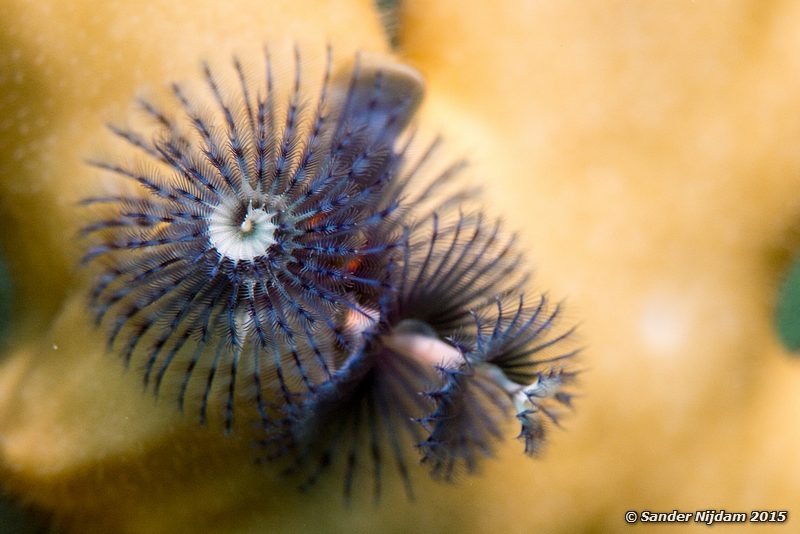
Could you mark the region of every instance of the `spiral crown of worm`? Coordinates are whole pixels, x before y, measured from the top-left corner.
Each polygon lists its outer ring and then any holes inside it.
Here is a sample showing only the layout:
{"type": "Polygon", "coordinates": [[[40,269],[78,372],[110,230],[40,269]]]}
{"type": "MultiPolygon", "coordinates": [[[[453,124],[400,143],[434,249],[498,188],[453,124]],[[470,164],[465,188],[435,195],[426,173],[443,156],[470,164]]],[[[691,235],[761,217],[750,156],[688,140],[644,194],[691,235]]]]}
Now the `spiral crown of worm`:
{"type": "Polygon", "coordinates": [[[90,300],[97,322],[105,328],[109,348],[142,369],[143,382],[158,394],[170,382],[181,406],[197,401],[203,423],[209,416],[210,400],[221,396],[224,426],[231,431],[238,397],[251,398],[262,425],[264,458],[290,457],[289,471],[304,471],[308,485],[337,457],[347,457],[345,493],[350,496],[361,442],[370,443],[375,495],[380,492],[382,450],[389,449],[410,494],[405,445],[411,443],[436,477],[451,480],[461,467],[474,471],[481,456],[490,456],[504,422],[516,414],[527,454],[538,453],[548,421],[558,422],[557,405],[571,405],[567,388],[576,374],[562,366],[576,351],[559,348],[572,332],[554,330],[561,310],[544,296],[527,306],[523,294],[526,277],[513,243],[479,212],[464,212],[475,196],[464,188],[444,193],[464,165],[459,161],[428,177],[441,145],[437,140],[415,159],[410,156],[411,137],[405,131],[422,97],[422,82],[414,71],[400,65],[357,58],[354,67],[333,73],[330,50],[317,99],[309,104],[303,92],[299,52],[292,87],[283,101],[274,80],[268,54],[260,84],[251,84],[239,60],[234,60],[236,89],[228,92],[205,63],[202,70],[214,113],[203,112],[181,85],[170,87],[179,119],[143,98],[138,104],[157,127],[149,138],[127,127],[111,125],[110,130],[141,155],[139,165],[127,166],[111,161],[91,161],[94,166],[133,182],[132,192],[87,198],[93,218],[81,231],[88,247],[83,259],[94,271],[90,300]],[[408,184],[418,182],[424,187],[414,196],[408,184]]]}

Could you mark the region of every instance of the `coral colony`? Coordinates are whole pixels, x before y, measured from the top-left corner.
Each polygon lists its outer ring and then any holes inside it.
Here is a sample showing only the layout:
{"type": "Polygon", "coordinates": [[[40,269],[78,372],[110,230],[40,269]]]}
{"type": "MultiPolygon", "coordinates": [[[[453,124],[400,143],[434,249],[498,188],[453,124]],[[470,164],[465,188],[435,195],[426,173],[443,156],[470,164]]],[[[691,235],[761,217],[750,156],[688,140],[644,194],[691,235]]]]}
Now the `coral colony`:
{"type": "Polygon", "coordinates": [[[437,167],[440,141],[416,150],[408,128],[423,94],[419,75],[407,67],[361,54],[351,67],[333,71],[330,50],[316,98],[309,98],[301,80],[301,59],[296,52],[294,76],[282,93],[267,53],[261,74],[250,79],[238,59],[234,61],[229,90],[203,65],[206,105],[199,105],[180,84],[171,85],[172,106],[165,109],[141,98],[138,105],[154,126],[147,135],[115,124],[108,127],[136,157],[133,164],[101,159],[90,164],[123,179],[116,191],[84,200],[91,218],[81,232],[87,248],[83,260],[93,271],[90,302],[97,323],[105,329],[109,349],[140,370],[146,387],[175,393],[180,406],[194,405],[203,423],[217,414],[228,432],[234,430],[234,415],[247,406],[259,423],[262,460],[284,459],[308,486],[334,462],[344,466],[346,494],[349,498],[358,466],[367,466],[378,496],[385,462],[399,473],[410,496],[409,458],[418,457],[436,479],[450,480],[461,471],[473,471],[505,434],[505,424],[516,417],[526,454],[538,454],[548,428],[571,403],[569,388],[576,374],[566,366],[576,351],[566,347],[572,330],[557,328],[562,308],[544,296],[524,296],[527,276],[513,242],[496,223],[474,207],[475,193],[456,185],[463,162],[437,167]]]}

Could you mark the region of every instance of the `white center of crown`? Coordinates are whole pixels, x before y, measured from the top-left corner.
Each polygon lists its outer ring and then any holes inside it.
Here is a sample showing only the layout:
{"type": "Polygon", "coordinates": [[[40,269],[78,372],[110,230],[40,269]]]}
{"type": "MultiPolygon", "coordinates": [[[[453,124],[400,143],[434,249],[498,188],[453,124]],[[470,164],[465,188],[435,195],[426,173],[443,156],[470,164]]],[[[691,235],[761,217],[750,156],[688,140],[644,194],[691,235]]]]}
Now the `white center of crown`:
{"type": "Polygon", "coordinates": [[[269,247],[275,243],[274,233],[277,227],[272,221],[273,214],[268,213],[262,208],[254,208],[251,201],[243,216],[238,215],[239,210],[237,205],[223,204],[219,205],[211,215],[209,225],[210,243],[221,254],[234,261],[245,260],[251,260],[264,255],[269,247]]]}

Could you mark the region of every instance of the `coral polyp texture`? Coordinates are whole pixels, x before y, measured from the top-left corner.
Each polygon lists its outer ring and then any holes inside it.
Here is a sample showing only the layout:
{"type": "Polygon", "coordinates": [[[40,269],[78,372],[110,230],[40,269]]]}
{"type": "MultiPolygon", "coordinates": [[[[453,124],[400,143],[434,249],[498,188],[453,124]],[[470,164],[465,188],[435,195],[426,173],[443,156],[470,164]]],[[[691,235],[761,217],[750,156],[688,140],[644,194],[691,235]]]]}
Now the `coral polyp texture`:
{"type": "Polygon", "coordinates": [[[234,428],[234,412],[243,399],[256,409],[263,459],[281,459],[309,485],[337,460],[345,462],[345,494],[349,496],[361,465],[372,475],[375,495],[380,494],[384,461],[395,465],[410,495],[409,459],[416,456],[436,478],[451,480],[459,471],[473,472],[506,433],[506,423],[518,419],[526,453],[537,454],[547,429],[571,403],[571,329],[559,327],[560,307],[545,296],[524,297],[528,276],[512,239],[476,206],[477,195],[456,184],[463,162],[439,164],[440,141],[418,149],[408,127],[424,94],[422,80],[414,70],[377,56],[357,56],[350,66],[334,69],[330,50],[313,98],[307,94],[299,51],[289,80],[275,78],[268,53],[257,76],[235,59],[223,79],[203,63],[204,98],[198,103],[182,85],[173,83],[171,108],[141,98],[137,104],[153,126],[148,133],[114,123],[108,129],[137,157],[132,164],[112,158],[89,161],[93,166],[119,177],[117,189],[84,200],[90,220],[81,231],[86,250],[83,261],[93,274],[89,303],[112,351],[140,371],[145,387],[175,394],[180,407],[195,406],[203,423],[217,409],[228,432],[234,428]]]}

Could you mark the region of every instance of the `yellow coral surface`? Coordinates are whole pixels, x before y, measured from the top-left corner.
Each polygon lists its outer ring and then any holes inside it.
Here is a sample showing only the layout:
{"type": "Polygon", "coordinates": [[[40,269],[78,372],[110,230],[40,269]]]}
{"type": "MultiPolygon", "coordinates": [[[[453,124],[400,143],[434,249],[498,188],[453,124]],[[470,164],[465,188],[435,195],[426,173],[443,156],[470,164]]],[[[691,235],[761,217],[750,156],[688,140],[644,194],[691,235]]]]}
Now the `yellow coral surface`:
{"type": "Polygon", "coordinates": [[[249,437],[222,437],[218,426],[203,427],[142,391],[139,379],[105,351],[102,336],[86,318],[83,273],[76,270],[76,201],[90,192],[99,175],[83,162],[103,149],[104,123],[125,115],[135,94],[161,92],[169,81],[196,77],[200,60],[228,61],[232,54],[260,54],[265,43],[279,52],[295,45],[322,50],[329,42],[339,58],[358,50],[388,51],[388,42],[371,1],[212,1],[78,2],[5,0],[0,3],[0,241],[11,268],[18,299],[13,332],[0,367],[0,484],[23,500],[52,513],[59,527],[84,532],[382,531],[539,532],[621,531],[626,510],[789,510],[789,529],[800,512],[800,365],[779,347],[770,321],[779,279],[800,239],[800,31],[800,2],[703,2],[406,0],[398,14],[399,58],[423,72],[428,88],[419,123],[444,135],[454,156],[469,154],[471,179],[481,183],[489,209],[519,231],[526,255],[536,263],[537,285],[569,300],[570,319],[581,322],[583,372],[576,413],[552,436],[544,459],[531,461],[521,456],[521,443],[510,440],[480,474],[450,486],[416,479],[418,501],[409,504],[400,490],[388,490],[377,507],[368,502],[343,507],[339,479],[330,477],[304,495],[268,468],[255,466],[249,437]]]}

